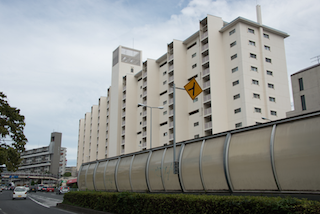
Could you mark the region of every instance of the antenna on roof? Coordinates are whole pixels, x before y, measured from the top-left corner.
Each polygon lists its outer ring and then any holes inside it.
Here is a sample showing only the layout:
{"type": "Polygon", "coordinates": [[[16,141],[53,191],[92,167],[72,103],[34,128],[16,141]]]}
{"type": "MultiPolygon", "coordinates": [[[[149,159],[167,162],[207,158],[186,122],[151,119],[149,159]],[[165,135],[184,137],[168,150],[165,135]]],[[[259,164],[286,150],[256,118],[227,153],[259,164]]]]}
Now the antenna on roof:
{"type": "Polygon", "coordinates": [[[310,61],[313,62],[318,61],[318,65],[320,62],[320,55],[316,56],[309,59],[313,61],[310,61]],[[313,59],[314,59],[315,60],[313,60],[313,59]]]}

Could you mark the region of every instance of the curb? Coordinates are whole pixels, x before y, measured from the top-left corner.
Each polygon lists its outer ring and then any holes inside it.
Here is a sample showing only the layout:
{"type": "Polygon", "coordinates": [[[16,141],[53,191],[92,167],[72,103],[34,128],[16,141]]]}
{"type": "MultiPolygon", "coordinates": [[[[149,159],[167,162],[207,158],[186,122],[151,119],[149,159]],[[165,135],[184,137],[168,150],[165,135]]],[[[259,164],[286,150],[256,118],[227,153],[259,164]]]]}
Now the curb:
{"type": "Polygon", "coordinates": [[[76,206],[70,205],[59,203],[57,203],[56,208],[65,210],[78,213],[79,214],[112,214],[114,213],[99,211],[87,208],[80,207],[76,206]]]}

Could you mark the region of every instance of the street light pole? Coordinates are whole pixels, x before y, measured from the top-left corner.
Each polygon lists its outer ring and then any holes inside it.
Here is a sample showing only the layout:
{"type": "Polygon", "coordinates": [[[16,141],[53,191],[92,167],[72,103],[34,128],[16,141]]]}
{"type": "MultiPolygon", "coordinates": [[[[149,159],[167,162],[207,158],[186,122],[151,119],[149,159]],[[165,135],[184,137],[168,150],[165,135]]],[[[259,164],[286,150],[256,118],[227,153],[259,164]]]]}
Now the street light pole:
{"type": "Polygon", "coordinates": [[[155,108],[159,109],[163,109],[163,106],[156,107],[148,106],[144,104],[138,103],[138,107],[139,107],[141,106],[150,108],[150,150],[152,147],[152,109],[155,108]]]}

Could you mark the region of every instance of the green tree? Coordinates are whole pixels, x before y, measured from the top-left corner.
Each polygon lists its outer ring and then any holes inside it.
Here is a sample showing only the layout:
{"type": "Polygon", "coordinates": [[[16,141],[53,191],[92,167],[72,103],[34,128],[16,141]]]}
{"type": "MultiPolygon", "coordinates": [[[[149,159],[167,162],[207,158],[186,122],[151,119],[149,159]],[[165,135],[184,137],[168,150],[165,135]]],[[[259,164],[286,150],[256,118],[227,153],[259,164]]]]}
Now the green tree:
{"type": "Polygon", "coordinates": [[[62,175],[65,177],[70,177],[71,176],[71,172],[66,172],[62,175]]]}
{"type": "Polygon", "coordinates": [[[20,110],[9,105],[6,99],[8,97],[0,91],[0,165],[5,164],[8,171],[16,171],[21,161],[20,154],[25,150],[25,146],[27,139],[24,134],[23,130],[25,125],[24,119],[25,119],[23,115],[20,115],[20,110]]]}

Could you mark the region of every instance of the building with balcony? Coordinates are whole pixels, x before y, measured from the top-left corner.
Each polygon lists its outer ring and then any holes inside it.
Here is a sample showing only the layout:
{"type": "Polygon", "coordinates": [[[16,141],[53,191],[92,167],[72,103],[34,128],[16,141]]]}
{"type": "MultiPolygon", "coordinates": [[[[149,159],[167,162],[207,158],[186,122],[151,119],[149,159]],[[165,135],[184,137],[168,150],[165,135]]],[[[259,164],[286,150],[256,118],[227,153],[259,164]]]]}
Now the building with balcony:
{"type": "Polygon", "coordinates": [[[80,119],[79,126],[77,170],[82,163],[133,152],[150,148],[150,140],[152,136],[152,148],[173,143],[174,132],[173,85],[182,88],[194,78],[204,91],[192,101],[186,91],[175,89],[175,116],[176,142],[206,136],[233,129],[265,122],[262,117],[274,120],[286,117],[286,112],[290,110],[290,101],[285,54],[284,41],[288,34],[262,24],[260,6],[257,6],[257,21],[253,21],[239,17],[228,24],[219,17],[209,15],[199,22],[199,30],[183,41],[174,40],[167,45],[167,52],[157,59],[148,59],[142,63],[141,59],[142,51],[120,46],[113,53],[112,81],[106,97],[100,97],[98,106],[92,106],[91,111],[86,113],[84,119],[80,119]],[[153,107],[163,106],[163,109],[154,109],[151,117],[151,109],[145,106],[138,107],[139,103],[153,107]]]}
{"type": "Polygon", "coordinates": [[[66,148],[62,147],[61,146],[62,137],[62,133],[57,132],[53,132],[51,135],[50,142],[49,146],[37,148],[29,150],[25,150],[21,155],[22,160],[19,168],[18,169],[18,173],[35,173],[42,174],[46,173],[56,175],[61,175],[66,166],[66,148]]]}
{"type": "Polygon", "coordinates": [[[320,64],[317,64],[310,67],[306,68],[291,75],[291,80],[293,96],[294,106],[294,110],[287,112],[287,117],[289,117],[307,113],[320,110],[320,95],[319,97],[320,91],[320,64]]]}

